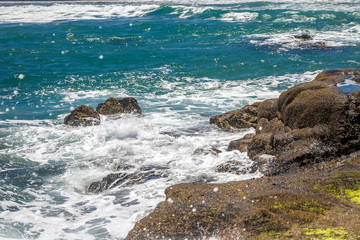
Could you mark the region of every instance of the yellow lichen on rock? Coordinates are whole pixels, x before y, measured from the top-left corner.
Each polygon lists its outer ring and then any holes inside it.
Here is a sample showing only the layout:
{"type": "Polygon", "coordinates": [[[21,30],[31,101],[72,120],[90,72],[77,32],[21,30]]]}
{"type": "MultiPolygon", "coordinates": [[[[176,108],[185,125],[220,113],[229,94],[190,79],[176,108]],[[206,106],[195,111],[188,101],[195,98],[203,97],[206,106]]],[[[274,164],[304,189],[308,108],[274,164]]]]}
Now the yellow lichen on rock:
{"type": "Polygon", "coordinates": [[[317,229],[305,228],[303,234],[312,237],[311,239],[316,240],[347,240],[351,239],[347,231],[343,228],[334,228],[330,227],[326,229],[317,229]]]}

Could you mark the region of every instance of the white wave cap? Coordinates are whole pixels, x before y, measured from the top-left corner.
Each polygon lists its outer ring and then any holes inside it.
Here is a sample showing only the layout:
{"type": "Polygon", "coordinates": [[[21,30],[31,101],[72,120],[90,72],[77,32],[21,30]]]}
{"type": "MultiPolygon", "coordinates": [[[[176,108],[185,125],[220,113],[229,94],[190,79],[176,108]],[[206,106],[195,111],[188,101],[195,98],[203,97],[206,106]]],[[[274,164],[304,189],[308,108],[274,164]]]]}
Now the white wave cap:
{"type": "Polygon", "coordinates": [[[106,5],[66,4],[54,4],[52,5],[22,5],[0,6],[0,23],[47,23],[57,21],[70,21],[83,20],[106,19],[116,17],[116,18],[123,17],[140,17],[145,15],[150,12],[157,10],[160,6],[155,4],[147,5],[120,5],[116,4],[106,5]]]}
{"type": "Polygon", "coordinates": [[[230,13],[223,14],[220,19],[220,20],[228,22],[245,22],[254,20],[258,17],[258,13],[254,12],[228,12],[230,13]]]}

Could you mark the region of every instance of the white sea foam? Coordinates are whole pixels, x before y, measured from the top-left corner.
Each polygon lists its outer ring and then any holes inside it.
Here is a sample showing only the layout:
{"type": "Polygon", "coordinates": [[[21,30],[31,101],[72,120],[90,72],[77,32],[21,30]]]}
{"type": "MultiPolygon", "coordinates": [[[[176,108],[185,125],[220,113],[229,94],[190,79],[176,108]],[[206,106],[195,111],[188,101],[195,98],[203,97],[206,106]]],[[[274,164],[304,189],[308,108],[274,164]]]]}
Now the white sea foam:
{"type": "Polygon", "coordinates": [[[64,21],[87,20],[127,17],[140,17],[145,15],[150,12],[157,10],[160,6],[155,4],[145,5],[123,5],[113,4],[109,5],[75,4],[54,4],[50,5],[22,5],[0,6],[0,23],[46,23],[56,21],[64,21]]]}
{"type": "Polygon", "coordinates": [[[295,14],[291,15],[293,16],[287,17],[282,17],[274,20],[274,22],[294,22],[298,23],[313,22],[317,20],[315,17],[308,17],[303,15],[295,14]]]}
{"type": "MultiPolygon", "coordinates": [[[[98,126],[79,128],[68,127],[60,124],[64,116],[59,116],[58,120],[34,121],[9,120],[0,122],[7,127],[7,135],[1,139],[6,143],[11,144],[12,148],[1,149],[0,153],[16,156],[43,164],[67,164],[65,173],[47,179],[43,186],[37,190],[28,188],[25,193],[35,197],[34,201],[20,204],[18,211],[11,211],[12,205],[6,202],[2,204],[3,210],[0,214],[0,229],[7,229],[8,235],[1,232],[0,236],[5,239],[11,235],[20,238],[32,238],[38,233],[38,239],[52,239],[58,237],[69,239],[81,238],[85,239],[124,238],[135,223],[146,215],[161,201],[165,199],[164,189],[173,184],[185,182],[223,182],[258,177],[259,173],[240,175],[215,172],[218,165],[230,160],[240,162],[245,169],[252,161],[243,153],[236,151],[226,152],[228,142],[254,130],[235,133],[223,132],[208,124],[208,117],[199,113],[215,110],[222,112],[240,107],[248,103],[278,96],[281,92],[272,90],[281,87],[289,87],[298,83],[311,80],[318,72],[307,72],[303,74],[292,74],[237,81],[224,81],[206,78],[199,79],[187,78],[176,82],[163,79],[157,86],[161,89],[167,89],[167,93],[160,96],[148,93],[142,97],[147,101],[139,100],[140,105],[154,111],[144,113],[141,117],[132,115],[116,119],[102,117],[102,123],[98,126]],[[86,189],[91,182],[100,180],[108,174],[116,172],[118,168],[125,165],[133,166],[126,173],[142,173],[142,169],[152,166],[165,176],[134,184],[118,187],[100,194],[86,194],[86,189]],[[15,223],[27,229],[21,232],[15,227],[11,228],[15,223]],[[210,148],[217,148],[221,153],[215,154],[210,148]]],[[[92,92],[93,97],[107,95],[109,90],[92,92]]],[[[152,74],[145,73],[141,76],[144,80],[151,78],[152,74]]],[[[165,65],[161,70],[164,74],[170,72],[165,65]]],[[[80,98],[87,96],[80,93],[80,98]]],[[[6,192],[10,195],[15,193],[6,192]]]]}
{"type": "Polygon", "coordinates": [[[253,38],[257,38],[261,40],[250,40],[251,43],[261,46],[265,45],[272,46],[277,46],[280,50],[299,49],[306,48],[329,47],[333,47],[354,46],[360,42],[359,31],[359,25],[352,24],[343,26],[342,31],[309,31],[308,34],[314,37],[313,39],[304,41],[300,39],[295,38],[294,36],[303,34],[300,32],[287,33],[269,34],[255,34],[248,37],[253,38]]]}
{"type": "Polygon", "coordinates": [[[200,14],[206,11],[206,10],[213,9],[212,7],[204,7],[186,6],[171,6],[176,9],[174,11],[172,14],[179,14],[179,17],[182,18],[188,18],[198,14],[200,14]]]}
{"type": "MultiPolygon", "coordinates": [[[[232,10],[253,11],[259,11],[269,9],[286,9],[291,10],[293,16],[289,18],[285,17],[280,17],[275,21],[284,22],[304,22],[315,21],[316,19],[312,17],[308,17],[293,11],[338,11],[347,12],[357,17],[360,7],[356,0],[340,0],[336,1],[326,0],[307,0],[298,2],[291,0],[273,0],[267,1],[268,4],[262,6],[242,7],[232,6],[232,4],[239,4],[237,0],[214,1],[200,0],[183,0],[176,2],[176,6],[172,0],[140,0],[135,3],[124,1],[104,1],[104,3],[90,4],[85,1],[76,2],[71,4],[59,2],[60,3],[48,2],[28,2],[32,4],[25,4],[19,5],[17,1],[15,5],[0,5],[0,23],[45,23],[57,21],[96,20],[115,18],[124,18],[141,17],[146,15],[161,8],[162,4],[170,4],[174,9],[173,14],[178,14],[180,18],[187,18],[204,12],[210,9],[219,9],[226,10],[231,12],[223,14],[220,20],[224,21],[239,22],[243,22],[256,19],[258,15],[256,12],[235,12],[232,10]],[[217,6],[221,4],[224,6],[217,6]]],[[[89,37],[88,41],[99,41],[99,39],[89,37]]],[[[246,2],[264,2],[261,0],[249,0],[246,2]]],[[[332,17],[329,15],[325,15],[320,18],[332,17]]]]}
{"type": "Polygon", "coordinates": [[[245,22],[254,20],[258,17],[258,13],[254,12],[228,12],[230,13],[223,14],[220,19],[220,20],[230,22],[245,22]]]}

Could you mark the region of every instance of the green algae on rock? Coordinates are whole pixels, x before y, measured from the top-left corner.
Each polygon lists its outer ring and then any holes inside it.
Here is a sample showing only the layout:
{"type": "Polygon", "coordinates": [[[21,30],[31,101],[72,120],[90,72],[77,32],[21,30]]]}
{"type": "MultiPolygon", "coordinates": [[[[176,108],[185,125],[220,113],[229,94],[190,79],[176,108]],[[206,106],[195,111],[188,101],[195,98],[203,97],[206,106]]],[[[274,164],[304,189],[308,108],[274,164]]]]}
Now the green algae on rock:
{"type": "Polygon", "coordinates": [[[257,179],[219,184],[191,183],[175,185],[166,189],[166,201],[160,203],[150,215],[139,221],[128,235],[127,239],[153,239],[160,238],[183,239],[206,239],[213,237],[221,239],[326,239],[319,229],[326,229],[334,236],[338,236],[334,229],[343,229],[346,233],[347,239],[356,239],[360,234],[360,206],[349,199],[336,197],[332,192],[325,191],[329,183],[338,182],[340,176],[355,176],[359,175],[358,166],[360,169],[360,156],[342,161],[348,163],[329,172],[310,171],[306,173],[298,173],[284,176],[266,177],[257,179]]]}

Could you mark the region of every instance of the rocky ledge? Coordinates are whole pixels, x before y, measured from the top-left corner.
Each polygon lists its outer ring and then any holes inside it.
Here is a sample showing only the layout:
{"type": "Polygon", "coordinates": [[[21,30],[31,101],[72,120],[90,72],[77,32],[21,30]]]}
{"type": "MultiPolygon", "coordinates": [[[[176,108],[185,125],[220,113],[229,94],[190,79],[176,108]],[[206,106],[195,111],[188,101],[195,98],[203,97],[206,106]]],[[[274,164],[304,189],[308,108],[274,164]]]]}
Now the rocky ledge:
{"type": "Polygon", "coordinates": [[[301,173],[284,176],[266,177],[258,179],[220,184],[190,183],[176,185],[166,189],[166,201],[160,203],[153,212],[138,222],[125,239],[147,240],[152,239],[208,239],[212,237],[216,239],[307,239],[360,239],[360,157],[348,158],[336,171],[311,172],[301,173]]]}
{"type": "Polygon", "coordinates": [[[297,85],[282,93],[278,99],[272,99],[250,105],[238,110],[212,117],[210,122],[225,130],[233,131],[240,128],[255,127],[257,132],[229,143],[229,150],[247,151],[250,158],[254,160],[253,169],[262,171],[267,176],[257,179],[219,184],[189,183],[176,185],[166,189],[166,201],[160,203],[153,212],[138,222],[125,239],[208,239],[214,237],[218,239],[360,239],[360,153],[356,151],[360,150],[360,89],[358,85],[360,73],[360,69],[334,69],[321,72],[312,82],[297,85]]]}
{"type": "Polygon", "coordinates": [[[242,138],[232,141],[229,145],[228,150],[239,150],[243,152],[247,152],[249,157],[255,161],[255,165],[266,175],[273,175],[298,171],[302,167],[306,167],[344,155],[349,154],[360,147],[360,86],[356,83],[360,82],[360,69],[333,69],[321,72],[313,81],[297,85],[284,92],[276,99],[272,99],[246,106],[240,109],[212,117],[210,122],[225,130],[234,130],[246,127],[252,127],[256,128],[255,134],[249,134],[242,138]]]}

